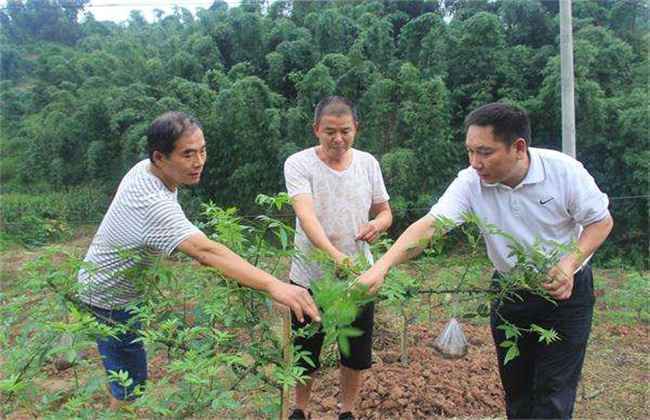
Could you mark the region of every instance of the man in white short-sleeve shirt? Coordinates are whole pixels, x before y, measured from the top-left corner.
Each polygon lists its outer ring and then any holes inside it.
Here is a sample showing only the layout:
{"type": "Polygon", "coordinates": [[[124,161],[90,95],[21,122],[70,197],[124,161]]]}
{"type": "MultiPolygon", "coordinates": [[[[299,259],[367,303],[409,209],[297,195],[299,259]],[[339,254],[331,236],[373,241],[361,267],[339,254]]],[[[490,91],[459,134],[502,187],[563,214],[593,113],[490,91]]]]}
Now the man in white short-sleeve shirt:
{"type": "MultiPolygon", "coordinates": [[[[345,264],[347,259],[362,256],[372,263],[372,257],[368,244],[389,228],[392,222],[392,213],[388,202],[389,198],[377,160],[369,154],[352,148],[358,126],[356,112],[351,102],[343,97],[331,96],[323,99],[316,107],[313,130],[320,144],[290,156],[285,163],[284,170],[286,185],[297,217],[295,240],[297,254],[292,260],[289,280],[308,289],[311,283],[322,277],[322,271],[318,263],[313,261],[312,256],[315,249],[323,251],[337,264],[345,264]]],[[[362,336],[350,338],[350,355],[341,354],[341,406],[340,419],[352,419],[354,403],[358,396],[362,381],[362,371],[370,367],[374,305],[365,306],[352,325],[364,332],[362,336]]],[[[301,364],[307,374],[311,375],[319,368],[319,358],[324,336],[320,333],[307,339],[298,337],[294,343],[310,353],[315,366],[301,364]]],[[[308,418],[306,411],[313,382],[311,377],[307,382],[296,386],[296,410],[291,414],[290,419],[308,418]]],[[[296,330],[307,324],[293,319],[293,326],[296,330]]]]}
{"type": "MultiPolygon", "coordinates": [[[[563,255],[558,264],[547,272],[549,280],[542,285],[557,302],[552,303],[537,295],[522,293],[523,301],[509,302],[495,302],[491,316],[491,327],[496,346],[500,374],[505,393],[507,416],[511,418],[571,418],[576,390],[583,363],[593,315],[593,281],[589,259],[610,233],[613,223],[608,208],[608,197],[599,190],[593,179],[579,161],[555,151],[531,148],[530,124],[525,111],[505,104],[493,103],[481,107],[469,114],[465,120],[466,136],[465,142],[471,166],[461,171],[429,213],[408,228],[385,255],[359,279],[374,291],[380,287],[389,268],[421,253],[421,245],[434,235],[436,218],[444,216],[460,225],[464,213],[471,212],[529,247],[537,240],[576,244],[576,250],[563,255]],[[518,326],[529,327],[532,323],[557,330],[562,340],[549,345],[540,342],[534,333],[525,333],[517,341],[522,354],[504,365],[506,349],[500,345],[506,338],[503,330],[498,329],[497,307],[501,316],[518,326]]],[[[495,276],[509,271],[515,264],[505,237],[484,232],[488,254],[496,270],[495,276]]]]}
{"type": "MultiPolygon", "coordinates": [[[[224,246],[209,239],[188,220],[177,201],[177,186],[198,184],[206,159],[206,143],[199,122],[188,115],[178,112],[168,112],[157,118],[150,127],[147,136],[149,158],[138,163],[123,178],[116,194],[91,244],[85,259],[86,268],[80,270],[78,277],[80,285],[79,297],[101,321],[129,323],[133,314],[124,308],[130,304],[137,304],[140,297],[130,273],[146,269],[157,255],[169,255],[177,249],[203,264],[215,268],[245,286],[268,292],[272,299],[289,307],[298,319],[319,317],[318,311],[309,293],[300,287],[288,284],[253,266],[224,246]]],[[[138,334],[131,331],[116,337],[100,338],[96,341],[106,371],[126,371],[134,382],[126,389],[113,381],[109,383],[113,399],[111,405],[115,408],[120,400],[133,399],[135,387],[145,383],[147,375],[146,354],[141,341],[134,341],[138,334]]]]}

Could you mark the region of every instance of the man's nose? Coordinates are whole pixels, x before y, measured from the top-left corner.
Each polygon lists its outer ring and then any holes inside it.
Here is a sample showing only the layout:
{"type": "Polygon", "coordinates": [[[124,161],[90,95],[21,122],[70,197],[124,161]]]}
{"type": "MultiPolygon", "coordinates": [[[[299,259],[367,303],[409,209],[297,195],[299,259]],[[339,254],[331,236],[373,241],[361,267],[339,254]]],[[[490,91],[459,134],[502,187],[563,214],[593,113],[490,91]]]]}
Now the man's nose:
{"type": "Polygon", "coordinates": [[[481,169],[483,165],[481,160],[478,156],[477,154],[470,154],[469,157],[470,166],[475,169],[481,169]]]}

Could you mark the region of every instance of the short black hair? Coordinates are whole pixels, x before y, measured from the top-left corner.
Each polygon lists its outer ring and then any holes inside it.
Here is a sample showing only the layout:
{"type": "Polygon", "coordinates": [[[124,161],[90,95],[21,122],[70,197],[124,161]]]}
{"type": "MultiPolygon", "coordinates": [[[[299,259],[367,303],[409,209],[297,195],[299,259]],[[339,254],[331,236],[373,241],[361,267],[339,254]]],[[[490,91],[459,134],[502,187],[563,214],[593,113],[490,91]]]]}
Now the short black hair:
{"type": "Polygon", "coordinates": [[[478,108],[473,111],[465,118],[464,125],[466,131],[473,125],[485,127],[486,126],[491,126],[495,137],[509,147],[519,138],[523,138],[526,142],[527,146],[531,146],[531,131],[529,118],[527,112],[523,109],[503,103],[489,103],[478,108]]]}
{"type": "Polygon", "coordinates": [[[197,128],[201,129],[202,127],[199,121],[191,115],[176,111],[169,111],[156,118],[152,123],[147,132],[147,146],[149,159],[153,162],[153,155],[156,150],[168,157],[174,150],[176,141],[185,134],[192,131],[197,128]]]}
{"type": "Polygon", "coordinates": [[[327,96],[320,101],[315,108],[314,117],[314,124],[318,124],[320,121],[323,115],[332,115],[337,116],[348,115],[352,115],[354,122],[358,124],[358,114],[355,106],[351,100],[341,96],[327,96]]]}

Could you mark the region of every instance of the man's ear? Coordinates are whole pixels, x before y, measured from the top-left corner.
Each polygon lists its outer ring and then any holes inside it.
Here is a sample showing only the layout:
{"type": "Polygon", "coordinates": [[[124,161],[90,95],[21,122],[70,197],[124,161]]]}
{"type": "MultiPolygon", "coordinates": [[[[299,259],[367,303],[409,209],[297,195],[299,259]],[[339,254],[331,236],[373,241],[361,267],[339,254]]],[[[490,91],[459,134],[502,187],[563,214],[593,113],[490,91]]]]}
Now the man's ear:
{"type": "Polygon", "coordinates": [[[527,150],[527,144],[525,139],[520,137],[521,138],[516,139],[514,143],[515,149],[518,154],[525,154],[527,150]]]}
{"type": "Polygon", "coordinates": [[[160,162],[164,157],[164,154],[159,151],[154,151],[152,155],[153,159],[153,161],[152,163],[156,164],[160,162]]]}

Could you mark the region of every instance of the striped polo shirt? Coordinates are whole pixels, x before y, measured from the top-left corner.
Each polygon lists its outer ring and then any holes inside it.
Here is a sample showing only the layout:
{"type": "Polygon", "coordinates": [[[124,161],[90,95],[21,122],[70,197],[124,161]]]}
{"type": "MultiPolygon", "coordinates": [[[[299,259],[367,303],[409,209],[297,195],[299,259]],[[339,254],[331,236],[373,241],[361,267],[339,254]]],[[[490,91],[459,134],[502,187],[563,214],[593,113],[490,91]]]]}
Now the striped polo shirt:
{"type": "Polygon", "coordinates": [[[138,275],[159,256],[169,256],[181,242],[199,231],[186,217],[177,200],[177,191],[171,192],[161,180],[150,172],[150,160],[146,159],[135,165],[123,178],[115,196],[94,237],[84,261],[84,266],[77,275],[80,284],[79,297],[84,303],[105,309],[123,307],[137,300],[141,295],[137,283],[138,275]]]}

